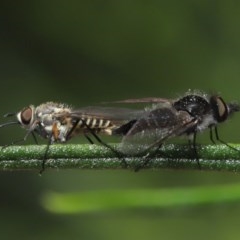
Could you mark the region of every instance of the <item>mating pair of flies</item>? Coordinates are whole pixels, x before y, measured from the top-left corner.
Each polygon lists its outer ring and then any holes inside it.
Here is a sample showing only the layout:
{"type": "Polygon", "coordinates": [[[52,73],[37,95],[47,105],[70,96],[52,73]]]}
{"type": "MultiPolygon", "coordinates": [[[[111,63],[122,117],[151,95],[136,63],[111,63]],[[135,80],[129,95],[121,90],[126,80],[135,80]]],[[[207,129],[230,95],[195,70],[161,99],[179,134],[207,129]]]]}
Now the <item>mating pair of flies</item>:
{"type": "MultiPolygon", "coordinates": [[[[188,137],[191,148],[199,165],[196,144],[196,134],[206,129],[210,129],[210,140],[215,143],[213,136],[215,133],[215,139],[235,150],[237,150],[220,139],[217,130],[217,124],[225,121],[235,112],[240,111],[240,106],[237,102],[226,103],[219,95],[210,95],[198,92],[187,92],[184,96],[177,99],[151,98],[131,99],[113,102],[127,104],[140,103],[150,105],[143,109],[139,109],[112,107],[87,107],[75,110],[64,104],[48,102],[35,107],[31,105],[23,109],[17,113],[9,113],[4,116],[15,116],[17,120],[0,125],[0,127],[15,124],[19,124],[28,131],[22,140],[24,141],[31,134],[37,144],[36,134],[44,138],[49,140],[43,161],[41,172],[44,170],[48,151],[50,144],[57,142],[65,142],[77,135],[82,134],[87,138],[90,143],[94,143],[93,138],[103,145],[109,148],[126,164],[124,157],[129,156],[143,156],[143,161],[137,168],[144,166],[149,162],[151,156],[161,147],[163,143],[172,138],[185,135],[188,137]],[[98,134],[114,135],[118,135],[122,137],[119,147],[116,149],[101,140],[98,134]]],[[[11,143],[15,145],[18,141],[11,143]]]]}

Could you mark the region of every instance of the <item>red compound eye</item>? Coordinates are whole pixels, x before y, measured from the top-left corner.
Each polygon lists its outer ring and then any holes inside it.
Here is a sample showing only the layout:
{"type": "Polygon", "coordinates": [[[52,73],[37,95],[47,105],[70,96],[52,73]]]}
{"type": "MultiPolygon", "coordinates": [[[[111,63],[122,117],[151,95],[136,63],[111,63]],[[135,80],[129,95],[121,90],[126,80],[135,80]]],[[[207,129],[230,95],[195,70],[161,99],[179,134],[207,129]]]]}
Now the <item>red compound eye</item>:
{"type": "Polygon", "coordinates": [[[23,111],[22,109],[21,116],[21,118],[22,124],[27,125],[31,122],[32,116],[32,110],[29,106],[27,109],[26,107],[23,111]]]}

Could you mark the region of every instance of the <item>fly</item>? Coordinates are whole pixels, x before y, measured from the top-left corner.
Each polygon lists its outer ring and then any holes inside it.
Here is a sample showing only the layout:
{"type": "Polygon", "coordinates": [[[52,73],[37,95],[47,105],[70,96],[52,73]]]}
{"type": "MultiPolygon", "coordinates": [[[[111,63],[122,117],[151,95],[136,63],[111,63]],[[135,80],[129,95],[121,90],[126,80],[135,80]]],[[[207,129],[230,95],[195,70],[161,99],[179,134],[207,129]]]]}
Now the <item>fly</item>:
{"type": "MultiPolygon", "coordinates": [[[[235,149],[219,138],[217,126],[220,123],[225,121],[235,112],[240,111],[240,106],[237,102],[226,103],[223,98],[217,95],[209,95],[196,92],[188,92],[186,95],[178,99],[151,98],[133,99],[118,101],[118,103],[153,103],[153,107],[145,110],[145,114],[139,119],[134,119],[115,130],[114,133],[124,135],[122,142],[122,148],[124,152],[127,146],[127,152],[131,151],[137,154],[142,154],[147,152],[154,147],[160,147],[164,141],[170,138],[178,136],[187,135],[189,138],[189,142],[199,166],[200,168],[196,147],[196,137],[197,133],[205,130],[209,127],[210,131],[210,139],[214,144],[213,133],[214,131],[216,140],[235,150],[235,149]],[[137,141],[139,144],[135,145],[137,141]],[[143,140],[144,144],[141,143],[143,140]]],[[[149,160],[144,163],[145,166],[149,160]]]]}
{"type": "Polygon", "coordinates": [[[42,165],[41,174],[44,170],[48,151],[50,144],[58,142],[63,143],[80,134],[82,134],[87,138],[89,142],[93,144],[93,140],[88,136],[91,135],[100,143],[114,152],[119,155],[119,153],[109,145],[102,141],[98,135],[99,134],[112,135],[112,131],[127,121],[128,121],[130,116],[135,116],[138,111],[134,111],[130,109],[101,107],[87,107],[76,110],[64,104],[48,102],[35,107],[33,105],[23,108],[19,113],[8,113],[4,117],[15,116],[17,121],[8,122],[0,125],[0,127],[16,124],[20,124],[27,132],[24,138],[13,142],[13,144],[26,140],[31,133],[36,143],[37,143],[36,134],[45,139],[49,140],[42,165]]]}

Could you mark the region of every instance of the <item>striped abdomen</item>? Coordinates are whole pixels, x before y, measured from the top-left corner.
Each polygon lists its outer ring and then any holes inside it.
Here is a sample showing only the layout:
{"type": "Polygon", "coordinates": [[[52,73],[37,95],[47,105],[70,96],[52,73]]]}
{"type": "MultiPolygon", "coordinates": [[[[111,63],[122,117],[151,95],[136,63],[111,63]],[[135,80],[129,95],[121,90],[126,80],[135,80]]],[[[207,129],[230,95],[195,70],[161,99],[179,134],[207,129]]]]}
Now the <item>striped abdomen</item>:
{"type": "Polygon", "coordinates": [[[99,129],[103,129],[110,128],[114,127],[114,124],[109,120],[97,118],[91,118],[87,117],[89,118],[81,118],[78,123],[78,127],[80,128],[84,128],[99,129]]]}
{"type": "Polygon", "coordinates": [[[85,133],[90,131],[90,129],[97,133],[101,132],[107,134],[107,135],[111,135],[112,133],[112,129],[117,127],[116,126],[116,125],[112,123],[112,121],[105,119],[90,117],[82,117],[78,119],[71,119],[71,123],[72,129],[69,130],[72,131],[71,136],[78,134],[82,132],[86,132],[85,133]]]}

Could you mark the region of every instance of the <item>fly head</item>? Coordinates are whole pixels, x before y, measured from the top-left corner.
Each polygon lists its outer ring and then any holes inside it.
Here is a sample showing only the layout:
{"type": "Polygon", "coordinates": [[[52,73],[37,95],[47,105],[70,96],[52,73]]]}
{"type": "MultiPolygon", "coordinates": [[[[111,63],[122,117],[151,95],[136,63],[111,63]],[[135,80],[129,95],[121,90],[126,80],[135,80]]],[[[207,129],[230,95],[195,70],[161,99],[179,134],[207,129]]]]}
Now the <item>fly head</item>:
{"type": "Polygon", "coordinates": [[[23,127],[28,129],[31,128],[32,123],[33,125],[34,119],[34,107],[32,106],[28,106],[30,107],[27,107],[22,110],[19,113],[18,112],[16,116],[19,123],[23,127]]]}

